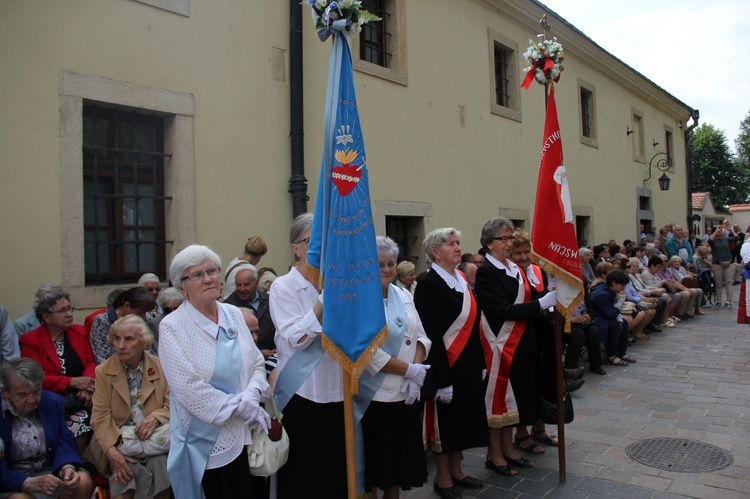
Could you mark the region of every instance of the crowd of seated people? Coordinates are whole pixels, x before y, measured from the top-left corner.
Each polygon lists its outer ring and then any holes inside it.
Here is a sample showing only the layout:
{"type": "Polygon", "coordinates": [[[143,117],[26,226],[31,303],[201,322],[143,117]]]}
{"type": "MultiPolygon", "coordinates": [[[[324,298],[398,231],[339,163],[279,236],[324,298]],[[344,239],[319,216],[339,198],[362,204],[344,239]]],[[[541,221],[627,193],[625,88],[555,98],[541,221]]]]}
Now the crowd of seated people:
{"type": "MultiPolygon", "coordinates": [[[[105,307],[87,316],[84,327],[75,324],[70,294],[59,285],[43,284],[36,292],[33,310],[14,323],[0,306],[0,366],[5,387],[0,431],[7,447],[0,464],[0,492],[6,497],[89,497],[97,484],[115,498],[150,497],[167,498],[174,488],[167,470],[167,447],[147,455],[130,453],[159,434],[170,433],[170,397],[179,405],[183,425],[198,417],[217,432],[223,445],[236,450],[234,424],[263,430],[268,416],[259,405],[281,365],[320,335],[319,289],[310,286],[303,266],[292,266],[289,274],[278,279],[272,268],[255,268],[268,249],[262,239],[254,235],[227,270],[207,247],[190,246],[174,263],[167,288],[155,274],[144,274],[136,287],[119,288],[110,294],[105,307]],[[207,388],[212,370],[196,371],[209,351],[189,351],[177,335],[184,326],[198,339],[189,341],[191,349],[207,347],[199,340],[212,324],[248,332],[250,343],[242,343],[238,375],[250,388],[238,391],[232,400],[215,399],[213,420],[192,404],[198,393],[213,398],[217,389],[207,388]],[[47,448],[17,451],[43,432],[47,448]],[[170,393],[169,376],[175,377],[176,392],[170,393]],[[166,349],[160,362],[162,338],[166,349]]],[[[402,428],[412,443],[406,465],[414,474],[393,474],[390,455],[367,454],[367,460],[383,470],[367,474],[369,491],[384,490],[386,498],[425,481],[421,457],[414,455],[415,416],[411,408],[425,379],[421,361],[432,365],[439,384],[432,409],[443,421],[432,436],[443,434],[444,442],[432,442],[439,470],[433,487],[441,497],[461,497],[459,488],[479,488],[482,482],[465,474],[460,468],[461,450],[489,443],[487,468],[501,475],[516,476],[516,469],[534,465],[519,453],[539,454],[558,441],[534,414],[538,395],[551,394],[551,351],[542,331],[550,326],[544,312],[554,300],[554,282],[524,255],[532,250],[527,233],[516,231],[508,220],[497,218],[484,227],[481,251],[460,255],[460,231],[448,228],[432,233],[424,244],[432,270],[417,277],[413,261],[398,261],[390,240],[379,241],[383,296],[407,309],[407,330],[419,335],[425,347],[404,357],[383,357],[377,367],[395,385],[393,394],[379,396],[380,412],[410,423],[402,428]],[[517,332],[524,341],[511,357],[530,366],[525,372],[516,368],[497,378],[516,385],[520,418],[486,410],[487,433],[466,432],[451,426],[461,419],[447,408],[453,399],[479,405],[487,371],[439,361],[449,345],[443,343],[453,321],[474,309],[476,322],[464,324],[469,338],[460,356],[493,363],[494,355],[509,355],[503,345],[491,346],[477,335],[483,328],[499,331],[521,321],[529,325],[517,332]],[[514,286],[522,272],[531,284],[531,305],[516,307],[514,286]],[[493,294],[492,278],[508,286],[508,296],[493,294]],[[437,301],[442,307],[441,323],[431,311],[437,301]],[[539,385],[529,389],[529,375],[539,376],[539,385]],[[476,304],[463,298],[477,293],[476,304]]],[[[731,260],[739,230],[722,223],[702,239],[673,223],[640,238],[579,248],[586,298],[569,319],[571,334],[565,334],[563,385],[571,392],[583,384],[582,352],[588,351],[588,371],[606,376],[605,367],[637,363],[631,346],[648,341],[651,335],[705,315],[704,306],[731,308],[736,268],[731,260]]],[[[296,417],[327,421],[339,400],[320,394],[339,386],[326,363],[311,379],[320,386],[303,384],[288,406],[290,433],[313,445],[318,437],[306,434],[307,422],[296,428],[296,417]]],[[[247,468],[245,453],[233,457],[208,447],[204,481],[190,482],[217,497],[230,497],[237,483],[248,483],[255,497],[266,497],[268,484],[236,473],[247,468]]],[[[294,223],[289,240],[296,257],[304,263],[311,222],[310,216],[294,223]]],[[[390,424],[374,426],[368,417],[368,442],[386,443],[381,434],[390,424]]],[[[302,475],[306,460],[292,455],[287,474],[302,475]]],[[[401,443],[395,442],[389,452],[402,452],[401,443]]],[[[331,448],[333,462],[341,464],[336,449],[331,448]]]]}

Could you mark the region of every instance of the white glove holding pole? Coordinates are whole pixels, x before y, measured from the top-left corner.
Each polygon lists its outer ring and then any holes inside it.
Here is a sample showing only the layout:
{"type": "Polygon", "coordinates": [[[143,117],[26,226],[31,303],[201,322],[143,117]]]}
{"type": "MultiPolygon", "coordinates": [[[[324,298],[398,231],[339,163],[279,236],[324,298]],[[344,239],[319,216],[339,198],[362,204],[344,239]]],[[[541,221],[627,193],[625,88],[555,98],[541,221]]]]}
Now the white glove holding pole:
{"type": "Polygon", "coordinates": [[[425,379],[426,374],[426,370],[431,366],[422,364],[408,363],[407,371],[404,376],[407,380],[413,380],[420,388],[423,384],[425,379]]]}
{"type": "Polygon", "coordinates": [[[551,291],[539,299],[540,309],[545,310],[555,306],[556,300],[556,291],[551,291]]]}
{"type": "Polygon", "coordinates": [[[420,386],[416,382],[411,379],[405,378],[403,381],[400,391],[402,393],[406,393],[405,403],[409,405],[413,404],[415,401],[420,400],[420,386]]]}
{"type": "Polygon", "coordinates": [[[450,404],[452,400],[453,394],[453,389],[452,385],[444,388],[439,388],[436,393],[435,398],[438,401],[446,404],[450,404]]]}

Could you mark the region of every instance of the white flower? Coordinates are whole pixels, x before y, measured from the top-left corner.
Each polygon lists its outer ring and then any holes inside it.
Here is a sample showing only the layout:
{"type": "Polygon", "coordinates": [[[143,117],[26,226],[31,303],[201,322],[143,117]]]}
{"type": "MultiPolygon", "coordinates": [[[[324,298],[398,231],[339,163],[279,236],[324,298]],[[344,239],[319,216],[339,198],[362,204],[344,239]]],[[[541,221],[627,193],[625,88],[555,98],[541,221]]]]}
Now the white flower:
{"type": "Polygon", "coordinates": [[[328,0],[317,0],[316,2],[316,6],[322,9],[326,7],[328,3],[328,0]]]}
{"type": "Polygon", "coordinates": [[[339,7],[343,8],[347,8],[351,7],[354,3],[354,0],[339,0],[339,7]]]}

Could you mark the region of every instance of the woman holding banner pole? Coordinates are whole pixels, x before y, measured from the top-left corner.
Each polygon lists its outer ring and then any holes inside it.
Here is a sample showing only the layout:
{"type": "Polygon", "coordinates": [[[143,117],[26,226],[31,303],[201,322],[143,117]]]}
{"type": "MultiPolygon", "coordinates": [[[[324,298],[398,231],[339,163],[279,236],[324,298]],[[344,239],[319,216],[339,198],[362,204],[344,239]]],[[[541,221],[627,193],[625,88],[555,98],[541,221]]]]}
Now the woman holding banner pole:
{"type": "Polygon", "coordinates": [[[533,320],[540,317],[543,311],[555,304],[555,291],[550,292],[538,299],[536,289],[530,284],[525,272],[510,259],[515,240],[513,223],[504,217],[496,217],[484,224],[481,234],[481,246],[487,250],[486,260],[477,271],[475,290],[482,313],[482,344],[488,369],[485,399],[487,420],[489,427],[489,445],[485,466],[499,475],[514,476],[518,473],[510,466],[533,467],[531,463],[520,455],[513,446],[512,427],[520,425],[529,426],[536,423],[538,415],[536,396],[537,361],[535,351],[536,347],[533,320]]]}
{"type": "Polygon", "coordinates": [[[479,337],[479,312],[472,292],[464,275],[455,269],[461,260],[460,232],[453,228],[440,228],[429,233],[423,243],[426,256],[432,267],[416,288],[414,301],[426,333],[432,344],[427,363],[431,365],[437,389],[435,399],[426,402],[424,413],[424,428],[426,444],[430,446],[435,457],[436,474],[433,486],[436,492],[445,499],[461,498],[461,494],[455,486],[476,489],[483,488],[483,482],[466,474],[461,468],[462,450],[487,446],[487,424],[483,399],[482,381],[484,362],[479,337]]]}
{"type": "Polygon", "coordinates": [[[428,366],[421,363],[430,350],[431,342],[426,336],[409,291],[392,284],[396,274],[396,260],[399,250],[395,241],[379,235],[376,239],[380,269],[380,279],[387,319],[388,341],[374,355],[366,373],[374,378],[374,385],[378,388],[362,419],[365,451],[365,491],[372,491],[372,498],[377,499],[377,488],[384,490],[383,499],[398,499],[399,489],[408,490],[412,487],[421,487],[427,479],[427,468],[422,440],[418,401],[428,366]]]}
{"type": "Polygon", "coordinates": [[[347,498],[346,443],[345,445],[342,375],[341,367],[322,348],[321,341],[323,309],[318,284],[309,280],[307,264],[307,251],[310,240],[313,216],[306,212],[296,217],[292,223],[289,236],[292,249],[299,261],[287,274],[278,278],[272,286],[269,301],[270,312],[276,328],[275,340],[278,354],[277,375],[274,388],[277,406],[284,416],[283,422],[290,439],[290,449],[288,461],[278,472],[278,497],[292,499],[309,496],[311,492],[329,498],[347,498]]]}

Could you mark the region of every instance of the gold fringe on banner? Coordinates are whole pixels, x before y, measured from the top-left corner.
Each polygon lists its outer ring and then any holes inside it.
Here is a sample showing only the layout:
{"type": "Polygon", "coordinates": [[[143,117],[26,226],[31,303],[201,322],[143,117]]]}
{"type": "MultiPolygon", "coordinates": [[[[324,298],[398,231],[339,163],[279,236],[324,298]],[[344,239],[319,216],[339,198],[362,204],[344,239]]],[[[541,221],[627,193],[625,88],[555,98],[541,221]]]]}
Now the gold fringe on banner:
{"type": "Polygon", "coordinates": [[[322,290],[322,277],[319,269],[310,265],[311,264],[306,264],[308,273],[308,280],[312,282],[317,282],[318,290],[322,290]]]}
{"type": "MultiPolygon", "coordinates": [[[[348,381],[351,385],[351,394],[355,396],[358,392],[358,378],[367,365],[371,362],[373,356],[376,350],[386,343],[388,337],[386,325],[377,335],[371,343],[365,350],[356,362],[352,362],[326,335],[324,331],[322,339],[322,346],[325,352],[335,361],[342,366],[343,369],[350,377],[348,381]]],[[[347,380],[342,381],[347,383],[347,380]]]]}
{"type": "Polygon", "coordinates": [[[572,314],[584,300],[583,282],[579,279],[553,263],[541,257],[537,253],[532,253],[532,261],[549,274],[571,286],[581,286],[579,294],[573,300],[567,308],[563,308],[559,302],[556,303],[556,309],[566,320],[564,328],[564,333],[570,333],[571,327],[568,320],[572,314]]]}

